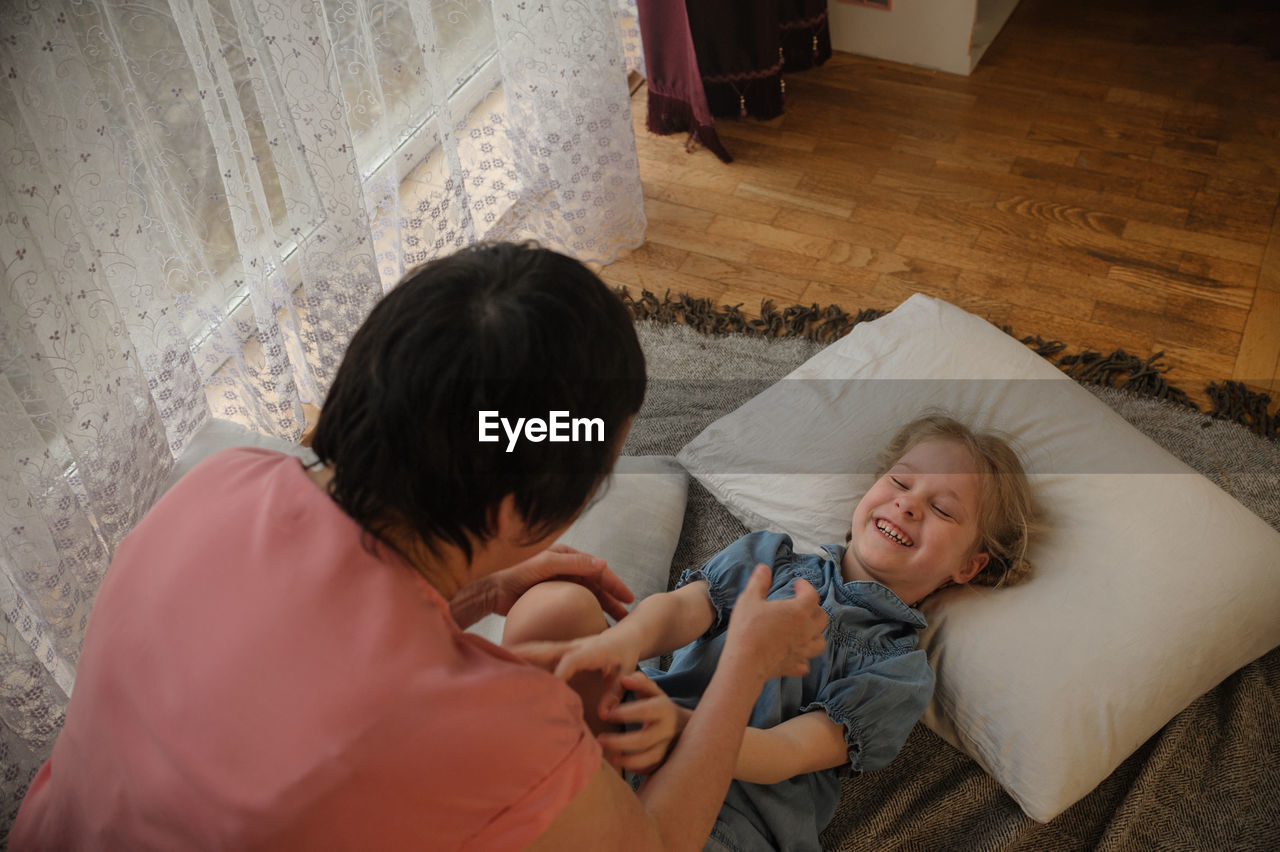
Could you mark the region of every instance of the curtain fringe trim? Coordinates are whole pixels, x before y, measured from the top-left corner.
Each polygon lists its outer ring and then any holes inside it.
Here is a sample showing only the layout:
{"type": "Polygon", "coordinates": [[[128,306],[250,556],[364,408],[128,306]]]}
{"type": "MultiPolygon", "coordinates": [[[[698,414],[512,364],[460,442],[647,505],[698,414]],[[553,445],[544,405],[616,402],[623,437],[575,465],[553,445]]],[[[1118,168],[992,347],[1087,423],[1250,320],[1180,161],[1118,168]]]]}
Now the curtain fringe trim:
{"type": "MultiPolygon", "coordinates": [[[[1005,325],[1001,328],[1078,382],[1113,387],[1196,410],[1211,418],[1232,421],[1269,440],[1280,441],[1280,410],[1270,411],[1270,395],[1252,390],[1236,380],[1209,383],[1204,390],[1211,406],[1207,411],[1190,400],[1186,391],[1169,383],[1165,377],[1170,368],[1162,362],[1163,350],[1145,359],[1118,349],[1106,355],[1092,350],[1068,354],[1065,342],[1045,339],[1038,335],[1020,337],[1005,325]]],[[[711,335],[737,334],[762,338],[801,338],[827,344],[847,334],[855,325],[884,316],[888,311],[867,308],[851,314],[834,304],[821,309],[817,304],[776,307],[772,300],[762,300],[758,317],[748,317],[742,310],[742,304],[715,306],[710,299],[666,292],[661,298],[645,289],[638,298],[621,286],[614,288],[634,320],[686,325],[701,333],[711,335]]]]}
{"type": "Polygon", "coordinates": [[[692,106],[684,100],[654,91],[651,85],[648,94],[648,108],[646,124],[648,130],[658,135],[669,135],[687,131],[691,135],[685,147],[691,150],[695,140],[725,163],[732,162],[732,157],[721,143],[713,126],[699,124],[695,118],[692,106]]]}

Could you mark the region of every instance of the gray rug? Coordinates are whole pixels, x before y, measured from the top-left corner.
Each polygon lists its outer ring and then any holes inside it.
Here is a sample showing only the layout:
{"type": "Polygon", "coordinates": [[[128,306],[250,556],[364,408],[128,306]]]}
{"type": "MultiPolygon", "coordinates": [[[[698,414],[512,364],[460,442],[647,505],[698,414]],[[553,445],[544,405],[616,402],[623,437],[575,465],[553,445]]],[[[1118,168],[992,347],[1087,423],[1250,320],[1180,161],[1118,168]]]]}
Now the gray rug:
{"type": "MultiPolygon", "coordinates": [[[[839,850],[1077,850],[1271,850],[1280,836],[1280,652],[1279,648],[1240,670],[1178,715],[1087,797],[1046,826],[1032,821],[976,763],[918,724],[897,759],[888,768],[847,781],[836,817],[823,836],[824,847],[839,850]]],[[[823,347],[797,337],[772,340],[735,335],[708,336],[679,325],[642,322],[637,325],[649,365],[650,391],[624,447],[625,455],[673,454],[711,422],[774,383],[823,347]]],[[[1280,447],[1236,425],[1169,402],[1111,388],[1090,388],[1126,420],[1220,486],[1280,531],[1280,447]]],[[[672,580],[686,568],[695,567],[746,530],[697,483],[691,483],[689,505],[672,569],[672,580]]]]}

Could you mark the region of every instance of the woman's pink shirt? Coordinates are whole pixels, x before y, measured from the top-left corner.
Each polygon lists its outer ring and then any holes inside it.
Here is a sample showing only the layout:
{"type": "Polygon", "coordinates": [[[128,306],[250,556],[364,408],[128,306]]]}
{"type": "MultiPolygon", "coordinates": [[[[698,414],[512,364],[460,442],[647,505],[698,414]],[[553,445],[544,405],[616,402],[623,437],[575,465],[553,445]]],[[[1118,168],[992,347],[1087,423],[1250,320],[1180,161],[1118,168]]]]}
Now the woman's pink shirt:
{"type": "Polygon", "coordinates": [[[443,598],[405,562],[381,549],[379,559],[363,548],[359,527],[310,481],[296,459],[267,451],[242,449],[219,453],[183,478],[120,544],[94,605],[63,730],[23,802],[10,838],[11,849],[80,848],[515,849],[535,838],[600,768],[600,748],[583,723],[580,701],[563,683],[482,639],[459,631],[443,598]]]}

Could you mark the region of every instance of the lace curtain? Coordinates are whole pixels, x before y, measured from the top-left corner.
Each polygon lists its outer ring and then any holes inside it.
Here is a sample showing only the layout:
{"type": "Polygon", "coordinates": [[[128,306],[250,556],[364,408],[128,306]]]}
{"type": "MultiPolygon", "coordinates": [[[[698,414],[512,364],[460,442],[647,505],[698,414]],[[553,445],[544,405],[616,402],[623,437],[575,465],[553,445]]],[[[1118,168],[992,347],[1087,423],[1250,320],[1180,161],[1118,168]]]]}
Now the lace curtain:
{"type": "Polygon", "coordinates": [[[640,244],[644,222],[622,47],[625,0],[137,0],[28,0],[0,5],[0,217],[0,762],[0,831],[6,828],[59,727],[94,594],[114,548],[153,500],[185,443],[209,417],[237,420],[265,433],[297,439],[304,424],[302,403],[321,399],[350,335],[374,302],[410,267],[476,240],[532,238],[584,260],[607,263],[621,247],[640,244]]]}

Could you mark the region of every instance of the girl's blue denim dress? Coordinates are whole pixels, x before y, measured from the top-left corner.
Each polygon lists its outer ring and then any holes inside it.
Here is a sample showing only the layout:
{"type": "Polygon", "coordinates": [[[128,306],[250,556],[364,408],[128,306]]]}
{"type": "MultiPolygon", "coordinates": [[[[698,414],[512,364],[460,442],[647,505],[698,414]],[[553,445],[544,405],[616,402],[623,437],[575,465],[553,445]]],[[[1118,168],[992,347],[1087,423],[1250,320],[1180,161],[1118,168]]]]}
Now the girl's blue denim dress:
{"type": "Polygon", "coordinates": [[[710,559],[702,568],[684,573],[680,585],[704,579],[717,617],[705,635],[675,653],[669,671],[645,670],[673,700],[685,707],[694,707],[716,668],[733,605],[757,563],[769,564],[774,572],[769,599],[792,597],[795,579],[805,578],[816,590],[829,619],[824,655],[812,661],[808,675],[770,680],[755,705],[749,725],[765,729],[805,712],[821,710],[844,728],[849,757],[847,766],[798,776],[770,786],[733,781],[713,831],[711,848],[739,850],[821,850],[818,838],[837,808],[843,775],[884,767],[895,757],[931,699],[935,676],[918,644],[918,632],[927,625],[921,614],[877,582],[843,582],[840,570],[843,546],[828,546],[822,555],[794,553],[790,536],[761,531],[743,537],[710,559]]]}

